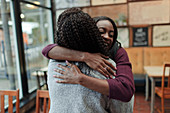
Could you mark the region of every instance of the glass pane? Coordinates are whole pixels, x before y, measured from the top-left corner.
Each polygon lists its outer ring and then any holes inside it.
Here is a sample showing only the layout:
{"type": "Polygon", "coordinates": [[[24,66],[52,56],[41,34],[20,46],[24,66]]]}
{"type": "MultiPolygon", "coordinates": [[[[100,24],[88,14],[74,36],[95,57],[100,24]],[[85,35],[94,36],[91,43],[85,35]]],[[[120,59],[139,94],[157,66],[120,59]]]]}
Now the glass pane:
{"type": "Polygon", "coordinates": [[[49,39],[52,38],[51,16],[51,11],[49,10],[34,6],[36,7],[32,8],[26,6],[28,5],[26,4],[21,3],[21,9],[22,15],[21,13],[22,23],[22,28],[24,41],[25,51],[25,56],[27,71],[28,84],[29,92],[30,92],[36,88],[38,87],[37,84],[36,72],[42,68],[47,66],[48,61],[47,59],[43,57],[41,52],[43,48],[44,47],[48,44],[50,43],[49,39]]]}
{"type": "MultiPolygon", "coordinates": [[[[19,88],[18,83],[17,69],[16,62],[17,61],[16,58],[15,46],[13,32],[13,24],[11,20],[11,18],[10,11],[11,11],[10,7],[10,3],[5,1],[6,0],[0,0],[0,90],[14,90],[18,88],[19,88]]],[[[7,105],[8,101],[8,100],[5,96],[5,105],[7,105]]]]}
{"type": "MultiPolygon", "coordinates": [[[[49,2],[52,0],[25,0],[23,1],[27,1],[35,4],[40,5],[47,7],[51,7],[51,3],[49,2]]],[[[27,5],[28,7],[33,8],[36,6],[28,4],[27,5]]],[[[21,1],[22,1],[22,0],[21,0],[21,1]]]]}
{"type": "Polygon", "coordinates": [[[6,3],[0,2],[0,9],[1,13],[0,14],[0,90],[3,89],[14,89],[18,88],[17,79],[16,59],[15,59],[16,57],[14,41],[13,30],[12,31],[13,24],[11,20],[10,9],[9,2],[4,2],[6,3]]]}
{"type": "Polygon", "coordinates": [[[90,6],[90,0],[55,0],[56,4],[56,9],[65,8],[77,7],[90,6]]]}
{"type": "Polygon", "coordinates": [[[65,11],[66,10],[57,10],[56,13],[56,23],[58,20],[58,18],[61,13],[65,11]]]}

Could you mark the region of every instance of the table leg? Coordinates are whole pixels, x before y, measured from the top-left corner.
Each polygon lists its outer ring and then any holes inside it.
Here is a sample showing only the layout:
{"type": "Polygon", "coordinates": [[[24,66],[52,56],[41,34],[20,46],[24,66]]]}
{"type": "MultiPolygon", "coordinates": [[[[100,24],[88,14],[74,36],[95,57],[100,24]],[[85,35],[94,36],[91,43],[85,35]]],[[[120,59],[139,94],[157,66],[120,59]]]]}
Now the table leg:
{"type": "Polygon", "coordinates": [[[47,73],[48,72],[44,71],[45,83],[48,91],[47,79],[47,73]]]}
{"type": "Polygon", "coordinates": [[[40,80],[39,75],[37,70],[36,73],[37,83],[38,89],[41,89],[40,80]]]}
{"type": "Polygon", "coordinates": [[[145,79],[146,83],[145,81],[145,100],[148,101],[149,93],[149,78],[147,74],[146,73],[145,79]]]}
{"type": "Polygon", "coordinates": [[[153,77],[150,77],[151,83],[151,113],[154,113],[154,109],[155,97],[155,81],[153,77]]]}

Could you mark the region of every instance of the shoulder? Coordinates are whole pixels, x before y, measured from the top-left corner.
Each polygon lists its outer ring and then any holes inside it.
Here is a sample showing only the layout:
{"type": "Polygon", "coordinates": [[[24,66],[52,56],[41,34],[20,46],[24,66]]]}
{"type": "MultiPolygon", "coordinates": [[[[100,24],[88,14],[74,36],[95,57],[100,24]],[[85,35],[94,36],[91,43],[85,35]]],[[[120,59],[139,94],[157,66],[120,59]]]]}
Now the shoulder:
{"type": "Polygon", "coordinates": [[[121,56],[129,57],[128,56],[128,55],[125,49],[121,47],[120,47],[117,52],[116,57],[121,56]]]}
{"type": "Polygon", "coordinates": [[[115,58],[115,62],[120,61],[128,61],[129,63],[129,58],[127,53],[125,49],[121,47],[120,47],[117,52],[115,58]]]}
{"type": "Polygon", "coordinates": [[[66,66],[66,63],[63,61],[59,61],[51,59],[49,61],[48,68],[48,72],[50,72],[59,67],[56,66],[59,64],[60,64],[64,66],[66,66]]]}
{"type": "Polygon", "coordinates": [[[127,54],[126,50],[122,47],[121,46],[118,50],[116,55],[123,54],[127,54]]]}

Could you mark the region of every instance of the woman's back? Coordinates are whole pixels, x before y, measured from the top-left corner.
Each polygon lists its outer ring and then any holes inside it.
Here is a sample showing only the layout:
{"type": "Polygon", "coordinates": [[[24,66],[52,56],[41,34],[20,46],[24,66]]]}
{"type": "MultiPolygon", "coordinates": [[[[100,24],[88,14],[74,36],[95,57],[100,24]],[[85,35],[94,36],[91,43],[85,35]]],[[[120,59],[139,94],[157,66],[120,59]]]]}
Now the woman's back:
{"type": "MultiPolygon", "coordinates": [[[[48,84],[51,103],[50,113],[127,113],[125,112],[130,113],[133,111],[133,97],[132,100],[130,102],[126,103],[117,100],[111,99],[108,98],[108,97],[97,92],[89,89],[78,84],[62,84],[56,83],[57,78],[54,78],[53,75],[59,74],[53,70],[57,68],[57,66],[55,65],[59,64],[66,65],[65,62],[61,62],[54,60],[50,60],[48,68],[48,84]]],[[[82,64],[81,62],[81,72],[84,73],[89,76],[101,79],[106,79],[106,77],[102,75],[98,72],[91,69],[84,63],[82,64]]],[[[112,60],[109,60],[114,66],[115,64],[112,60]]],[[[74,64],[79,65],[78,61],[74,64]]]]}

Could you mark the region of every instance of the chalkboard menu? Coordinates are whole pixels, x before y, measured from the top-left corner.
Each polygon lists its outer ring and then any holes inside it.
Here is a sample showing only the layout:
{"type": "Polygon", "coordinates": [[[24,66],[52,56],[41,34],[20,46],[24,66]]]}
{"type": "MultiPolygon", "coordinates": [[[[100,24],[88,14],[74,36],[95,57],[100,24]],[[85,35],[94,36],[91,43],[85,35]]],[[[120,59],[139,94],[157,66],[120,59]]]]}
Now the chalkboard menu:
{"type": "Polygon", "coordinates": [[[132,28],[133,32],[133,46],[135,47],[144,46],[148,46],[148,27],[137,27],[135,28],[136,27],[132,28]]]}

